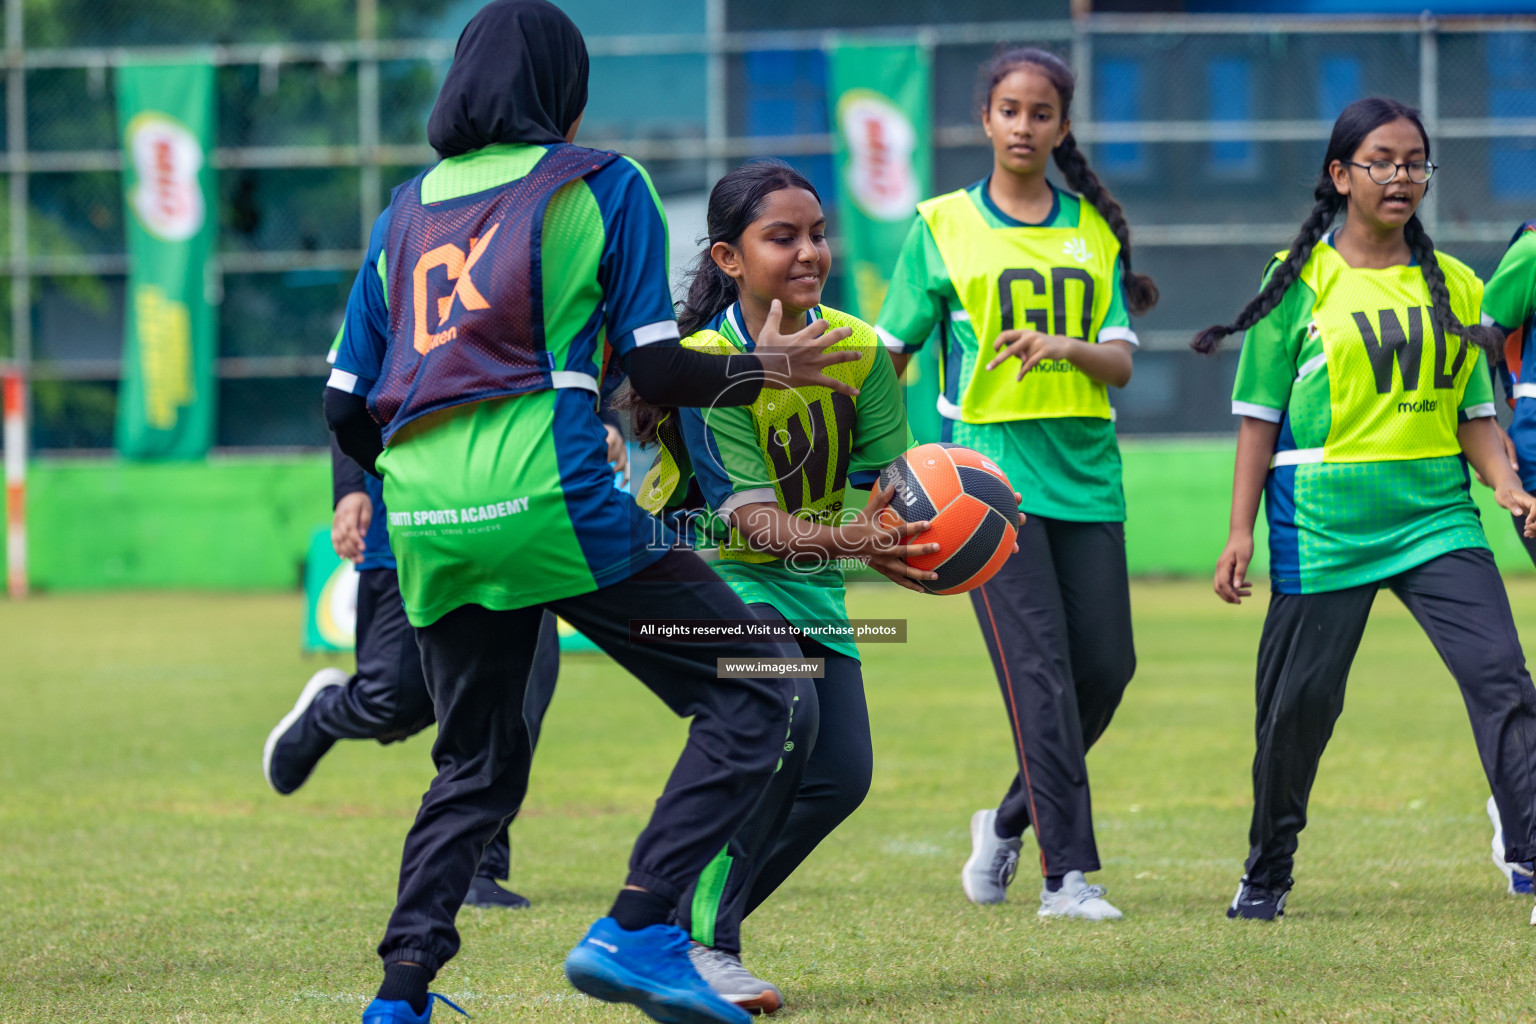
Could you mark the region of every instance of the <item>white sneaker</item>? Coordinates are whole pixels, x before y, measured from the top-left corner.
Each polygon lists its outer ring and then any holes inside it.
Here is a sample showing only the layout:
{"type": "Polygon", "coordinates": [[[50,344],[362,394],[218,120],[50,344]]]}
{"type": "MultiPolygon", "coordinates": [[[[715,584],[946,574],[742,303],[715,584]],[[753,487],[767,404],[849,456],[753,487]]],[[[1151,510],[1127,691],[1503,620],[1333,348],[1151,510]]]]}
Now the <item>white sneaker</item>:
{"type": "MultiPolygon", "coordinates": [[[[1491,855],[1494,865],[1506,879],[1507,886],[1506,892],[1511,895],[1531,895],[1533,891],[1533,873],[1531,864],[1512,864],[1504,861],[1505,851],[1500,814],[1494,797],[1490,796],[1486,805],[1486,811],[1494,829],[1491,844],[1491,855]]],[[[1536,911],[1533,911],[1532,923],[1536,925],[1536,911]]]]}
{"type": "Polygon", "coordinates": [[[964,893],[971,902],[979,904],[995,904],[1005,902],[1007,887],[1012,881],[1016,872],[1022,843],[1022,836],[1005,839],[997,837],[995,830],[996,812],[993,808],[976,811],[969,824],[973,849],[971,855],[962,868],[961,880],[964,893]]]}
{"type": "Polygon", "coordinates": [[[716,994],[727,1001],[753,1014],[774,1014],[784,1005],[782,995],[776,986],[757,977],[745,968],[739,956],[694,942],[690,945],[689,956],[695,969],[716,994]]]}
{"type": "Polygon", "coordinates": [[[1104,899],[1105,887],[1098,885],[1088,885],[1082,871],[1070,871],[1064,876],[1061,890],[1053,892],[1042,889],[1041,906],[1037,915],[1041,917],[1065,917],[1093,921],[1119,920],[1123,917],[1123,913],[1104,899]]]}

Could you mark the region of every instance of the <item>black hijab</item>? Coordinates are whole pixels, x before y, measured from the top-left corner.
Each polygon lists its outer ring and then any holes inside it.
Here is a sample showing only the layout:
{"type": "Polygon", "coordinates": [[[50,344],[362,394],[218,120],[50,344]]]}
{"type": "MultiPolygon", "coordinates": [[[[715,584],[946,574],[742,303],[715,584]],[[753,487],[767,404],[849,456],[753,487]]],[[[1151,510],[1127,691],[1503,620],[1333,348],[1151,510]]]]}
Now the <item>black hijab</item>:
{"type": "Polygon", "coordinates": [[[442,158],[454,156],[496,143],[559,143],[586,106],[589,62],[583,36],[568,16],[547,0],[492,0],[473,17],[460,36],[453,60],[428,122],[428,141],[442,158]]]}

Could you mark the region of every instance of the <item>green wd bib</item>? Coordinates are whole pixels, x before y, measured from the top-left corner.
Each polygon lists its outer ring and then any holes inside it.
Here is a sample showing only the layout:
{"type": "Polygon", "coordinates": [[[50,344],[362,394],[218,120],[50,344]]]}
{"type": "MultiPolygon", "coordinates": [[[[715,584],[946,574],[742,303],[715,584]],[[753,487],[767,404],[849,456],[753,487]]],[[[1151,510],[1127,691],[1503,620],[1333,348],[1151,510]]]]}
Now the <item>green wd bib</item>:
{"type": "Polygon", "coordinates": [[[920,202],[917,210],[929,227],[979,344],[977,364],[959,399],[960,420],[971,423],[991,423],[1017,420],[1068,417],[1112,418],[1107,389],[1066,360],[1044,360],[1017,382],[1018,365],[1012,360],[989,372],[984,366],[994,355],[993,343],[1001,331],[1022,328],[1094,342],[1112,301],[1110,282],[1120,245],[1101,216],[1084,201],[1077,228],[991,227],[964,190],[920,202]]]}

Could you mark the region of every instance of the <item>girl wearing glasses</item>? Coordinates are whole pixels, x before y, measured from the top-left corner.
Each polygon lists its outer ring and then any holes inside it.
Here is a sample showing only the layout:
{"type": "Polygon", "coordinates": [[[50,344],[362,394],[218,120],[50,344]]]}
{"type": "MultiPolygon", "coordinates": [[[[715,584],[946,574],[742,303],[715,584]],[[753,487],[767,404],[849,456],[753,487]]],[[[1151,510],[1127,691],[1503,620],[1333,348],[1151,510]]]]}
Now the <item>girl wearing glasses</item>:
{"type": "Polygon", "coordinates": [[[1390,587],[1420,623],[1463,691],[1480,756],[1508,830],[1508,859],[1528,862],[1536,852],[1536,700],[1504,589],[1468,490],[1467,461],[1493,486],[1500,506],[1521,517],[1524,534],[1536,537],[1536,506],[1504,456],[1484,352],[1503,338],[1478,322],[1482,284],[1465,265],[1436,251],[1416,214],[1434,170],[1428,138],[1416,109],[1375,97],[1350,104],[1336,121],[1314,194],[1317,202],[1288,251],[1272,259],[1263,286],[1232,324],[1203,330],[1192,347],[1210,354],[1227,334],[1246,330],[1232,402],[1240,421],[1229,538],[1214,572],[1216,593],[1233,605],[1252,593],[1246,574],[1254,550],[1253,527],[1261,493],[1268,516],[1272,594],[1258,652],[1254,803],[1245,873],[1227,916],[1271,921],[1283,914],[1308,797],[1324,748],[1342,708],[1344,684],[1378,589],[1390,587]]]}

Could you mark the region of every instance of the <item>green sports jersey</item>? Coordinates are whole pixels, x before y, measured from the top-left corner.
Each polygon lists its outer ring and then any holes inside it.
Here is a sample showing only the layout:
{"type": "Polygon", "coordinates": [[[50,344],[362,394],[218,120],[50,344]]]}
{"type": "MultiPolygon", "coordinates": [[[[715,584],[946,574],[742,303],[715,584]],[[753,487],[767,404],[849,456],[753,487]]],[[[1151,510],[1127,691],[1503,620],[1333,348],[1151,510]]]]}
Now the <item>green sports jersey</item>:
{"type": "MultiPolygon", "coordinates": [[[[1452,550],[1487,546],[1456,436],[1457,424],[1471,418],[1495,415],[1486,357],[1431,323],[1429,293],[1418,265],[1366,270],[1348,267],[1327,239],[1316,246],[1300,276],[1273,310],[1245,336],[1233,396],[1233,413],[1281,424],[1266,488],[1272,587],[1279,593],[1328,592],[1380,581],[1452,550]]],[[[1477,313],[1482,287],[1467,266],[1440,253],[1454,313],[1466,323],[1477,313]]]]}
{"type": "Polygon", "coordinates": [[[1072,378],[1075,391],[1056,390],[1050,397],[1009,411],[1008,389],[1017,371],[1006,364],[991,373],[1007,377],[994,386],[990,399],[972,401],[980,367],[989,357],[998,330],[1018,325],[1100,342],[1114,340],[1137,344],[1124,301],[1118,247],[1095,210],[1070,193],[1053,188],[1053,209],[1039,225],[1022,224],[995,207],[984,179],[960,193],[970,203],[956,232],[986,233],[971,247],[957,239],[947,256],[926,216],[918,216],[905,242],[875,328],[893,352],[915,352],[937,329],[943,349],[940,411],[944,418],[944,440],[979,450],[998,463],[1021,496],[1025,513],[1074,521],[1124,521],[1121,460],[1106,394],[1070,365],[1038,365],[1023,383],[1036,389],[1072,378]],[[1006,278],[1009,287],[1002,290],[1013,321],[986,322],[986,356],[977,335],[979,310],[969,310],[961,295],[980,297],[999,291],[1006,278]],[[1062,254],[1048,265],[1036,256],[1014,268],[1004,246],[1039,246],[1044,232],[1063,233],[1062,254]],[[960,250],[985,247],[1001,254],[995,267],[990,258],[962,260],[960,250]]]}
{"type": "MultiPolygon", "coordinates": [[[[538,268],[542,291],[543,356],[551,370],[552,388],[454,405],[409,421],[395,433],[377,462],[388,506],[389,538],[397,558],[402,596],[412,625],[425,626],[462,604],[508,610],[587,592],[622,580],[664,555],[671,539],[615,485],[606,458],[606,434],[597,414],[598,385],[610,356],[623,359],[637,346],[677,339],[666,275],[666,230],[660,204],[644,172],[633,161],[619,159],[551,194],[544,210],[538,268]]],[[[379,379],[391,332],[388,260],[389,210],[381,217],[354,289],[328,386],[367,395],[379,379]]],[[[452,218],[456,201],[520,181],[545,155],[546,146],[495,145],[440,162],[419,183],[422,207],[452,218]]],[[[435,329],[450,337],[446,324],[466,306],[464,278],[474,290],[492,294],[493,260],[443,266],[432,251],[417,257],[415,307],[436,311],[435,329]]]]}
{"type": "MultiPolygon", "coordinates": [[[[847,485],[869,486],[885,467],[913,445],[894,368],[868,324],[835,309],[822,307],[807,314],[807,322],[821,316],[833,327],[851,327],[854,333],[833,348],[858,351],[860,360],[831,367],[827,373],[860,389],[858,397],[844,396],[828,388],[764,389],[752,406],[679,410],[677,420],[687,456],[676,458],[665,444],[641,488],[642,502],[658,511],[692,473],[712,514],[726,520],[742,506],[773,503],[796,518],[833,526],[846,521],[844,498],[847,485]]],[[[843,568],[835,562],[780,558],[753,549],[733,527],[721,541],[715,570],[746,603],[769,603],[792,623],[845,624],[843,568]]],[[[735,305],[683,341],[688,347],[725,354],[754,348],[735,305]]],[[[857,645],[848,638],[816,637],[832,649],[858,658],[857,645]]]]}
{"type": "Polygon", "coordinates": [[[1522,484],[1528,492],[1536,488],[1536,314],[1536,240],[1536,222],[1525,222],[1516,233],[1493,275],[1485,286],[1482,305],[1482,323],[1499,328],[1507,334],[1502,359],[1497,360],[1496,371],[1505,399],[1514,407],[1507,431],[1515,447],[1522,484]]]}
{"type": "Polygon", "coordinates": [[[1482,302],[1483,322],[1500,327],[1506,331],[1512,331],[1524,325],[1536,310],[1536,230],[1526,229],[1521,232],[1503,256],[1494,274],[1485,285],[1482,302]]]}

